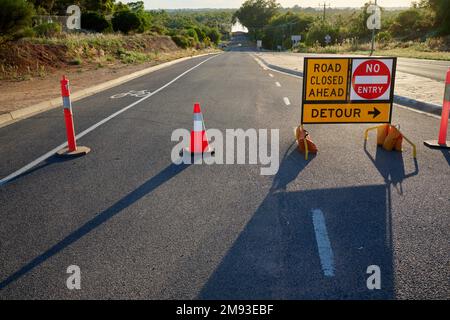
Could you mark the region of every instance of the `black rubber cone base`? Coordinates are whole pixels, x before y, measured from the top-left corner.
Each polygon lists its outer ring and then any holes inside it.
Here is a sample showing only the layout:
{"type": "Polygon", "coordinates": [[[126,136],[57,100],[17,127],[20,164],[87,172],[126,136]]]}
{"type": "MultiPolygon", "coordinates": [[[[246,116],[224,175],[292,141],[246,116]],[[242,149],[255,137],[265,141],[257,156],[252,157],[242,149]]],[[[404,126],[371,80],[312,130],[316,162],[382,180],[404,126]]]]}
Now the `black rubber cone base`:
{"type": "Polygon", "coordinates": [[[55,154],[60,157],[73,157],[71,158],[80,157],[86,155],[91,151],[91,149],[87,147],[82,146],[78,146],[76,150],[74,151],[69,151],[68,147],[61,150],[60,150],[55,154]]]}
{"type": "Polygon", "coordinates": [[[190,148],[183,148],[183,149],[180,154],[181,155],[183,155],[185,153],[192,156],[192,157],[197,154],[198,155],[213,155],[215,154],[215,150],[211,148],[208,147],[204,152],[198,152],[194,153],[190,151],[190,148]]]}
{"type": "Polygon", "coordinates": [[[437,140],[430,140],[428,141],[424,141],[424,144],[429,147],[431,148],[438,149],[450,149],[450,141],[446,141],[446,143],[444,144],[439,144],[437,140]]]}

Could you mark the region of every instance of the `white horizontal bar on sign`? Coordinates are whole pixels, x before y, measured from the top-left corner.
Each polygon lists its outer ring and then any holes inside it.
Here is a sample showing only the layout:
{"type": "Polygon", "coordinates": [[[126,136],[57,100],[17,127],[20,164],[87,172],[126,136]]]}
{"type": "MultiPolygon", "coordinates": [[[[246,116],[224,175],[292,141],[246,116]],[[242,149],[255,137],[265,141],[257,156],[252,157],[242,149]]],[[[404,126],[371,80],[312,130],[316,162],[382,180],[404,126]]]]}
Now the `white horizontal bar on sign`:
{"type": "Polygon", "coordinates": [[[388,77],[386,76],[355,76],[355,80],[354,83],[358,85],[367,84],[387,84],[388,82],[388,77]]]}

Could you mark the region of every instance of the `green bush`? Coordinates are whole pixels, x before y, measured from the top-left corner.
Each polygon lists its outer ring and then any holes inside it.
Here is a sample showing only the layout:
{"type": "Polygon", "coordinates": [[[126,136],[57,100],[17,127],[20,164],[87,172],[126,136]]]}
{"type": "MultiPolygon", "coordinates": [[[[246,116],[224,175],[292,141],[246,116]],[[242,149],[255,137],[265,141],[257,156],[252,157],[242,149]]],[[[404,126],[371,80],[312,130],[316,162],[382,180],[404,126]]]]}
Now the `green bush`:
{"type": "Polygon", "coordinates": [[[325,40],[326,35],[331,35],[331,42],[330,44],[335,42],[338,38],[339,32],[334,26],[328,23],[321,21],[316,21],[311,25],[309,30],[306,36],[306,45],[316,45],[318,42],[321,46],[326,45],[325,40]]]}
{"type": "Polygon", "coordinates": [[[174,35],[173,34],[172,39],[178,47],[185,49],[189,47],[190,46],[190,42],[188,38],[182,35],[174,35]]]}
{"type": "Polygon", "coordinates": [[[34,10],[32,5],[25,0],[0,0],[0,35],[4,37],[12,36],[19,31],[27,27],[30,27],[32,22],[32,17],[34,14],[34,10]]]}
{"type": "Polygon", "coordinates": [[[115,13],[112,19],[112,24],[114,31],[119,31],[127,34],[128,33],[134,31],[138,31],[141,26],[141,22],[142,24],[140,17],[136,13],[129,11],[120,11],[115,13]]]}
{"type": "Polygon", "coordinates": [[[210,41],[216,45],[218,45],[221,39],[221,35],[218,29],[214,28],[210,28],[212,29],[207,30],[206,34],[210,41]]]}
{"type": "Polygon", "coordinates": [[[197,44],[199,42],[199,38],[197,33],[195,29],[194,28],[190,28],[185,31],[185,35],[186,33],[187,37],[190,37],[194,39],[197,44]]]}
{"type": "Polygon", "coordinates": [[[33,28],[36,34],[37,35],[41,37],[52,37],[60,33],[61,33],[62,28],[60,24],[54,22],[52,22],[48,23],[43,23],[33,28]]]}
{"type": "Polygon", "coordinates": [[[112,27],[110,22],[102,15],[96,12],[87,12],[82,14],[81,19],[81,28],[84,29],[101,33],[102,32],[104,32],[112,30],[112,27]]]}
{"type": "Polygon", "coordinates": [[[433,19],[429,11],[425,10],[421,10],[416,8],[413,8],[400,12],[395,19],[390,27],[389,31],[395,36],[401,37],[405,37],[407,39],[417,39],[424,36],[432,30],[433,24],[433,19]]]}
{"type": "Polygon", "coordinates": [[[140,25],[137,31],[141,33],[142,33],[151,29],[152,23],[152,18],[150,14],[144,11],[140,11],[136,13],[138,16],[140,20],[140,25]]]}
{"type": "Polygon", "coordinates": [[[36,33],[33,28],[29,27],[26,27],[14,34],[13,38],[17,40],[17,39],[26,38],[32,38],[36,36],[36,33]]]}
{"type": "Polygon", "coordinates": [[[392,40],[392,36],[390,32],[388,31],[380,31],[376,36],[376,40],[383,43],[387,43],[391,41],[392,40]]]}

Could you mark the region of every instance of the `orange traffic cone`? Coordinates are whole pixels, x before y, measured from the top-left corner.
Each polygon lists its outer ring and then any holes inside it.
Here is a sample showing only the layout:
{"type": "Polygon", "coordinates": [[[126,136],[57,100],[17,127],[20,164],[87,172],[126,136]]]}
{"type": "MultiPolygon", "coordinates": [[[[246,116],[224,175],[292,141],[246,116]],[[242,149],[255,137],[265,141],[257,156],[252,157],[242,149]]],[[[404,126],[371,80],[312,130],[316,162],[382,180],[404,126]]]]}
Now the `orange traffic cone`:
{"type": "Polygon", "coordinates": [[[191,136],[190,147],[185,149],[186,152],[193,154],[203,154],[208,153],[213,154],[214,150],[210,147],[206,133],[206,129],[204,123],[203,117],[199,103],[194,104],[193,117],[193,123],[194,121],[193,129],[191,132],[191,136]]]}

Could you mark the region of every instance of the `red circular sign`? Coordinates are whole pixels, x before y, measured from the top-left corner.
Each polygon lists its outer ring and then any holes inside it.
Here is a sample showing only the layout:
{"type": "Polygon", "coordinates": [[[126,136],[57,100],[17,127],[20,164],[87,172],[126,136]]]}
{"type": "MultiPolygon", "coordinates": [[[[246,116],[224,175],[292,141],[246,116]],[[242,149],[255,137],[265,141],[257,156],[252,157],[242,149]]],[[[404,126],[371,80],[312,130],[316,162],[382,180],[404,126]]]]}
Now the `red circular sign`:
{"type": "Polygon", "coordinates": [[[354,90],[356,94],[362,98],[370,100],[379,98],[379,97],[383,96],[390,86],[391,80],[390,70],[386,64],[379,60],[369,60],[360,64],[355,70],[353,74],[352,81],[352,85],[354,90]]]}

